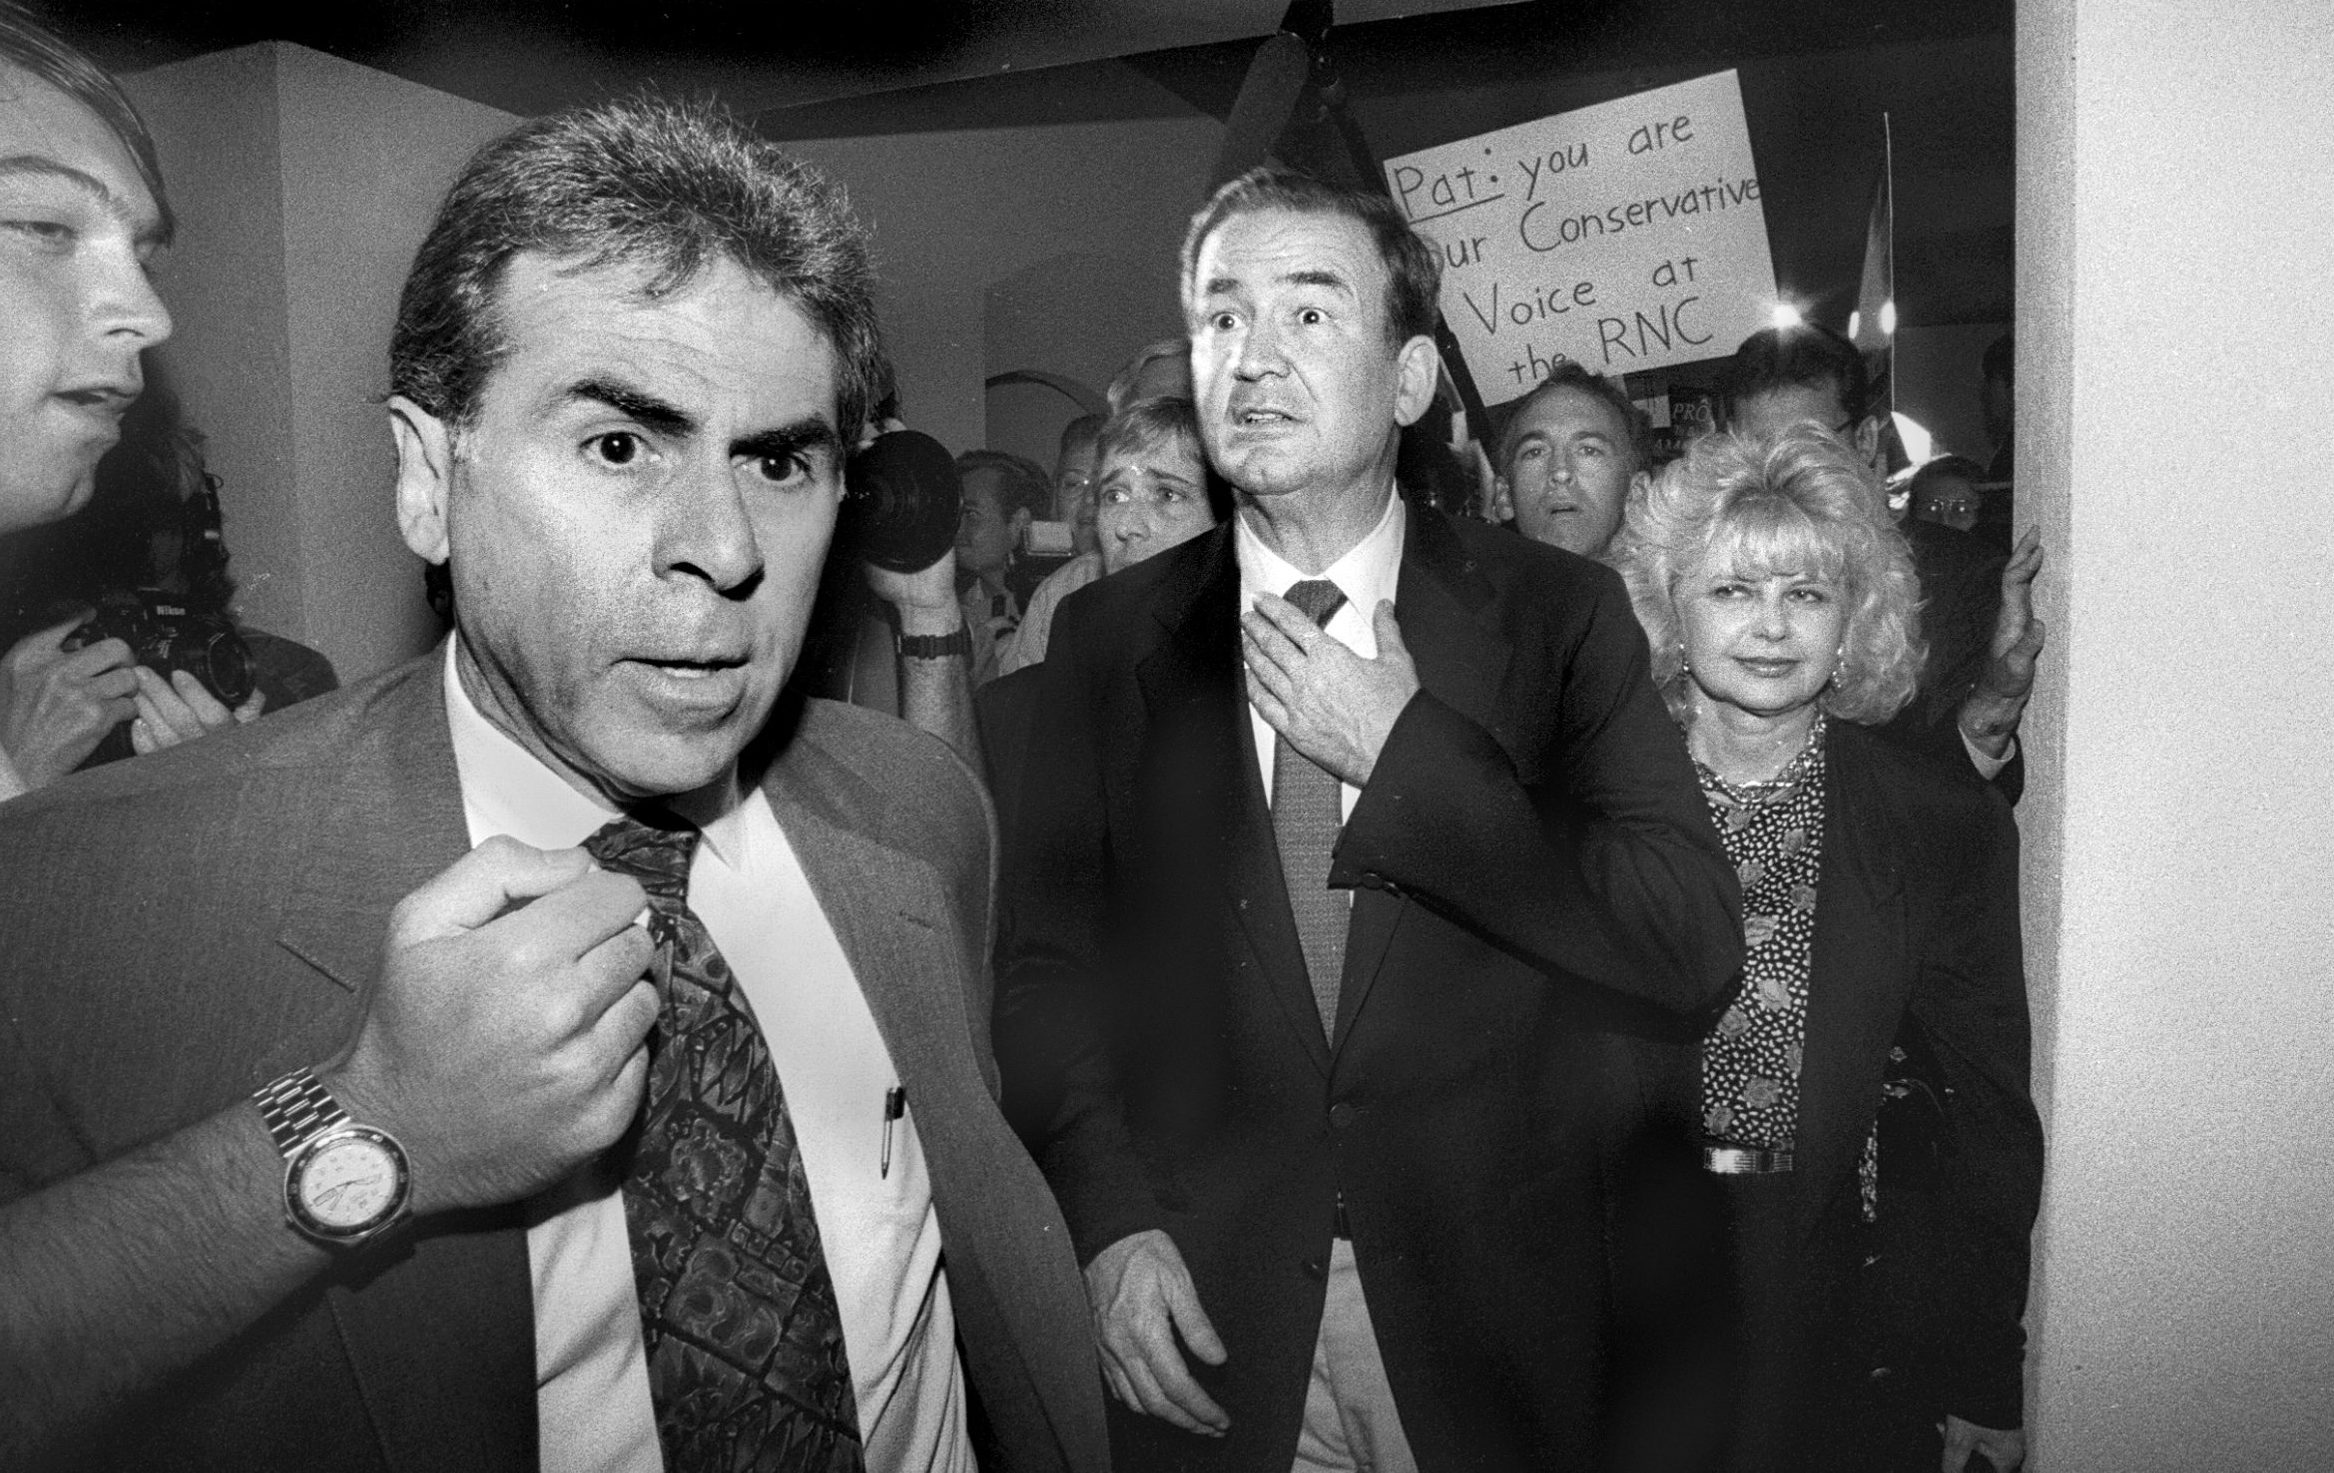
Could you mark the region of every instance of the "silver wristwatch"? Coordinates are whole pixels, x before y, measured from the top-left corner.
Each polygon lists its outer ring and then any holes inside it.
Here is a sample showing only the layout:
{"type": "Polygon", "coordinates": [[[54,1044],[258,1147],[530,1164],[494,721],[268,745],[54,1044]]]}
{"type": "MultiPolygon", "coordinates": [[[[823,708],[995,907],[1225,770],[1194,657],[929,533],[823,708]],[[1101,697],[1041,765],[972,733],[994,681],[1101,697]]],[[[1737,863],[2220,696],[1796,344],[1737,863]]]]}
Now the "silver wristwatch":
{"type": "Polygon", "coordinates": [[[277,1147],[285,1159],[284,1206],[287,1223],[311,1238],[331,1246],[351,1246],[380,1235],[405,1217],[411,1196],[411,1174],[404,1149],[388,1132],[353,1122],[311,1069],[300,1068],[262,1088],[253,1097],[277,1147]]]}

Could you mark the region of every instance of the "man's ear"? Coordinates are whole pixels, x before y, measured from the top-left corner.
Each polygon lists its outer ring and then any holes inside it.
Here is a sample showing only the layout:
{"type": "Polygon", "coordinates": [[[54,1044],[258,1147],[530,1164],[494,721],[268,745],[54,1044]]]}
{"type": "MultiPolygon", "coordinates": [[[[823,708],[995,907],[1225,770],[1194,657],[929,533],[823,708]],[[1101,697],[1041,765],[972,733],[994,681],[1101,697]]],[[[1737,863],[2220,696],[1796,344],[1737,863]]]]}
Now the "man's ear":
{"type": "Polygon", "coordinates": [[[403,396],[392,396],[387,403],[398,456],[397,493],[397,519],[406,544],[427,563],[444,563],[450,553],[449,509],[454,449],[452,433],[442,420],[403,396]]]}
{"type": "Polygon", "coordinates": [[[1633,498],[1641,498],[1652,483],[1653,478],[1651,473],[1641,469],[1632,473],[1629,482],[1628,495],[1633,498]]]}
{"type": "Polygon", "coordinates": [[[1852,441],[1859,453],[1866,462],[1877,467],[1881,431],[1880,420],[1875,416],[1867,414],[1858,420],[1852,435],[1852,441]]]}
{"type": "Polygon", "coordinates": [[[1398,379],[1396,405],[1397,424],[1406,427],[1418,421],[1432,404],[1440,366],[1438,350],[1432,337],[1421,335],[1409,339],[1398,352],[1398,379]]]}

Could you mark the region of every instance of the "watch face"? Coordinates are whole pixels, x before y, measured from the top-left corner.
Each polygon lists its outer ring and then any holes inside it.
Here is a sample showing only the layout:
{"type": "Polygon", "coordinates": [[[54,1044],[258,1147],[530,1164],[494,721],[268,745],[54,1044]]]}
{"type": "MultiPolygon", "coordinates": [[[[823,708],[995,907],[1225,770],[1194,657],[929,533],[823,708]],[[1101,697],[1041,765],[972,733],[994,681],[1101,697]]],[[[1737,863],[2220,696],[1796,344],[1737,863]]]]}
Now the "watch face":
{"type": "Polygon", "coordinates": [[[312,1229],[331,1236],[355,1236],[376,1227],[393,1214],[402,1203],[406,1190],[406,1168],[400,1152],[381,1134],[364,1127],[348,1127],[328,1135],[301,1158],[292,1198],[312,1229]]]}

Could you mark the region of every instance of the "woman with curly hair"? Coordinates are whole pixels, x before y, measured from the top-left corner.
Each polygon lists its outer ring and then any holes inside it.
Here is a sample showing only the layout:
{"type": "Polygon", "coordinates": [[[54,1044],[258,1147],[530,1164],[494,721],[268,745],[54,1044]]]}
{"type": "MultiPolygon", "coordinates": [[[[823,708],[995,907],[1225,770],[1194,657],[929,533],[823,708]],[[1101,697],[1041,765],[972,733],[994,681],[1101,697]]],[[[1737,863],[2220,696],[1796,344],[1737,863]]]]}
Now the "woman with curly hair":
{"type": "Polygon", "coordinates": [[[2016,1468],[2025,1457],[2020,1396],[2030,1231],[2038,1203],[2042,1141],[2028,1086],[2029,1032],[2019,929],[2015,830],[2005,803],[1968,772],[1926,761],[1868,733],[1911,699],[1920,665],[1919,591],[1906,545],[1860,457],[1831,433],[1803,426],[1764,440],[1709,436],[1633,497],[1613,552],[1651,643],[1654,677],[1686,736],[1708,806],[1743,884],[1747,960],[1741,991],[1702,1041],[1698,1120],[1703,1161],[1728,1203],[1738,1344],[1728,1468],[1911,1469],[2016,1468]]]}

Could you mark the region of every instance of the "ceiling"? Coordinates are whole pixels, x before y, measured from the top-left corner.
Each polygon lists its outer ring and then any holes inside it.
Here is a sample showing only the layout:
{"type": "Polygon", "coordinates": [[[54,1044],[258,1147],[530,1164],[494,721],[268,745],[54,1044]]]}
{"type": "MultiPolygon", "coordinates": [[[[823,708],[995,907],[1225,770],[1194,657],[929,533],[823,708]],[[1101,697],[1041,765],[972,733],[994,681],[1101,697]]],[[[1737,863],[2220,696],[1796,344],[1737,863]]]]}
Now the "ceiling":
{"type": "MultiPolygon", "coordinates": [[[[1255,40],[1278,27],[1285,0],[891,0],[877,7],[688,0],[351,0],[326,5],[264,7],[213,0],[28,0],[33,12],[119,71],[263,40],[287,40],[524,115],[653,81],[715,87],[739,111],[757,112],[1111,58],[1132,58],[1208,112],[1227,113],[1255,40]]],[[[1854,49],[2010,30],[2012,0],[1375,0],[1334,0],[1336,49],[1354,87],[1364,96],[1412,70],[1423,47],[1435,52],[1443,69],[1502,76],[1531,71],[1686,65],[1698,71],[1756,56],[1854,49]]]]}
{"type": "MultiPolygon", "coordinates": [[[[1741,68],[1780,282],[1842,321],[1858,268],[1883,111],[1895,124],[1899,314],[1908,325],[1999,322],[2011,315],[2013,0],[1338,0],[1329,51],[1370,142],[1382,157],[1719,70],[1741,68]]],[[[1257,44],[1280,21],[1284,0],[896,0],[879,7],[662,0],[355,0],[292,9],[185,0],[34,0],[35,11],[112,67],[127,71],[262,39],[292,41],[509,111],[528,115],[653,84],[677,91],[715,93],[776,137],[808,139],[1099,119],[1170,107],[1226,117],[1257,44]]]]}
{"type": "MultiPolygon", "coordinates": [[[[1534,3],[1336,27],[1327,47],[1369,144],[1383,158],[1731,68],[1740,70],[1779,285],[1823,322],[1844,327],[1859,276],[1885,115],[1894,140],[1897,294],[1900,319],[1907,327],[2005,323],[2011,316],[2015,152],[2011,0],[1774,0],[1540,0],[1534,3]]],[[[1226,117],[1257,46],[1246,41],[1204,44],[1025,73],[960,80],[766,111],[756,121],[766,134],[804,140],[1098,120],[1179,106],[1226,117]]]]}
{"type": "MultiPolygon", "coordinates": [[[[655,79],[717,88],[733,108],[746,112],[1177,48],[1252,40],[1274,32],[1287,0],[891,0],[879,6],[690,0],[359,0],[353,3],[276,7],[194,0],[32,0],[31,8],[109,65],[126,70],[264,40],[292,41],[515,113],[534,114],[655,79]]],[[[1514,0],[1335,0],[1338,21],[1351,26],[1509,3],[1514,0]]]]}

